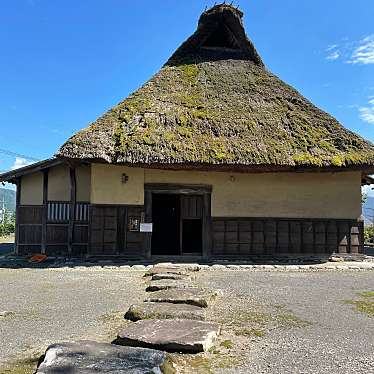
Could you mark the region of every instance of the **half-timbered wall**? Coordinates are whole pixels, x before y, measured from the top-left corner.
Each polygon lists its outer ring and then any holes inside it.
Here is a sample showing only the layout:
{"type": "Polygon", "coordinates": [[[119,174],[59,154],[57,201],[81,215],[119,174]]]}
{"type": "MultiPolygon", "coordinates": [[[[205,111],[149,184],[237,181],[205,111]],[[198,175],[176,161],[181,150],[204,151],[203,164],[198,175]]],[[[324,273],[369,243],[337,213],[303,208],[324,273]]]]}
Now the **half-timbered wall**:
{"type": "Polygon", "coordinates": [[[209,172],[156,170],[97,164],[86,166],[82,165],[75,168],[75,199],[72,203],[70,170],[67,165],[50,168],[47,173],[41,171],[21,178],[18,210],[17,247],[20,254],[44,252],[49,255],[75,255],[79,254],[104,255],[119,255],[131,258],[143,258],[149,255],[149,235],[130,229],[129,220],[143,222],[146,210],[143,187],[150,184],[173,185],[200,185],[211,186],[211,222],[206,221],[207,234],[211,239],[211,257],[240,256],[248,259],[253,255],[357,253],[363,244],[362,223],[358,221],[360,214],[360,172],[324,173],[296,173],[244,174],[209,172]]]}
{"type": "MultiPolygon", "coordinates": [[[[66,165],[61,165],[49,169],[48,182],[48,201],[70,201],[70,184],[69,167],[66,165]]],[[[76,200],[79,202],[90,202],[91,182],[91,176],[90,165],[80,165],[75,168],[76,178],[76,200]]]]}
{"type": "Polygon", "coordinates": [[[72,192],[70,170],[67,165],[60,165],[40,172],[22,177],[19,184],[21,186],[19,204],[17,210],[17,250],[19,254],[44,253],[48,255],[81,255],[88,253],[88,245],[90,210],[90,166],[79,165],[74,171],[76,190],[72,192]],[[75,197],[74,202],[70,201],[73,193],[75,197]],[[72,234],[69,239],[69,230],[72,234]]]}
{"type": "Polygon", "coordinates": [[[43,174],[40,172],[36,172],[36,173],[24,176],[22,178],[20,197],[20,205],[27,205],[31,206],[36,205],[43,205],[43,174]]]}

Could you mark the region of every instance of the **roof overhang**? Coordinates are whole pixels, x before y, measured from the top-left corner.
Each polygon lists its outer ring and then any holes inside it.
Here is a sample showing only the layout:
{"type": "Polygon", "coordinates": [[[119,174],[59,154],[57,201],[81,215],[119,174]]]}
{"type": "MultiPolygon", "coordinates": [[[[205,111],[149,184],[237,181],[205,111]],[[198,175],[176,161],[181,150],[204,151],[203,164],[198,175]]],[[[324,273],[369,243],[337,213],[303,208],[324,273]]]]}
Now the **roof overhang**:
{"type": "Polygon", "coordinates": [[[365,173],[362,177],[362,181],[361,185],[363,186],[365,185],[369,185],[374,184],[374,176],[372,175],[365,175],[365,173]]]}
{"type": "Polygon", "coordinates": [[[24,167],[12,170],[6,173],[0,174],[0,182],[5,182],[14,183],[19,178],[26,175],[32,174],[39,171],[42,171],[51,167],[59,165],[64,163],[63,159],[56,158],[47,159],[39,162],[34,163],[24,167]]]}

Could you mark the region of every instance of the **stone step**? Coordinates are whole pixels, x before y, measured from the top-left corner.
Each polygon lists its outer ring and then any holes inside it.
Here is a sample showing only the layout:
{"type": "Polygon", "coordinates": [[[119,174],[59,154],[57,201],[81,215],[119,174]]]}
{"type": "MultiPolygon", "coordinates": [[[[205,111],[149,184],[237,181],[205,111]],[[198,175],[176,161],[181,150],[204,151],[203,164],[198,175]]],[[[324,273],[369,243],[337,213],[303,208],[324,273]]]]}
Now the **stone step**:
{"type": "Polygon", "coordinates": [[[156,319],[154,320],[143,320],[136,322],[119,332],[115,344],[157,349],[172,352],[198,353],[209,350],[220,333],[220,325],[208,322],[184,319],[156,319]]]}
{"type": "Polygon", "coordinates": [[[40,364],[35,374],[77,373],[92,374],[102,373],[131,374],[143,374],[167,372],[165,366],[170,365],[165,353],[157,350],[141,348],[128,347],[90,341],[82,341],[78,342],[64,343],[50,345],[46,351],[44,359],[40,364]]]}
{"type": "Polygon", "coordinates": [[[188,275],[188,272],[182,268],[178,267],[173,267],[169,266],[171,267],[153,267],[147,270],[145,274],[145,276],[152,276],[156,274],[166,273],[170,274],[179,275],[188,275]]]}
{"type": "Polygon", "coordinates": [[[143,301],[148,302],[154,302],[161,303],[165,302],[179,304],[188,304],[197,306],[205,308],[209,306],[214,300],[218,296],[223,293],[219,290],[214,291],[198,288],[187,288],[183,289],[172,289],[164,290],[153,292],[143,301]]]}
{"type": "Polygon", "coordinates": [[[177,268],[185,271],[192,272],[199,271],[200,269],[200,265],[196,263],[174,263],[168,262],[170,263],[158,263],[153,266],[156,267],[168,267],[177,268]]]}
{"type": "Polygon", "coordinates": [[[148,303],[144,303],[137,305],[131,305],[129,309],[125,314],[125,318],[129,320],[134,321],[149,319],[180,319],[201,320],[205,320],[205,309],[194,305],[183,304],[163,303],[154,303],[150,302],[148,303]]]}
{"type": "Polygon", "coordinates": [[[183,274],[163,273],[158,273],[153,275],[152,276],[152,280],[177,280],[186,281],[192,278],[187,274],[183,274]]]}
{"type": "Polygon", "coordinates": [[[176,288],[178,289],[191,288],[195,288],[195,286],[190,282],[175,280],[155,280],[150,282],[146,289],[147,292],[151,292],[176,288]]]}

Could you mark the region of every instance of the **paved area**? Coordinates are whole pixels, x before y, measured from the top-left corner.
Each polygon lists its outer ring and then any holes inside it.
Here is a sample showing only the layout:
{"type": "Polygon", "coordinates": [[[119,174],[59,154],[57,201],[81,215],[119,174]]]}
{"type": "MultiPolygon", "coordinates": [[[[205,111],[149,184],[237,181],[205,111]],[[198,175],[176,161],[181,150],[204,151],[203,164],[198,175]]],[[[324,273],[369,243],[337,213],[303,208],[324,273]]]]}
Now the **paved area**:
{"type": "MultiPolygon", "coordinates": [[[[358,293],[365,291],[374,291],[374,275],[371,271],[363,272],[276,272],[206,272],[198,278],[204,286],[214,286],[225,291],[224,302],[216,305],[216,319],[226,320],[228,333],[233,330],[240,334],[246,322],[248,335],[252,337],[238,347],[237,353],[246,358],[238,361],[239,367],[216,369],[220,373],[305,373],[330,373],[374,373],[374,318],[355,310],[354,306],[343,301],[363,299],[358,293]]],[[[374,302],[371,298],[372,309],[374,302]]]]}

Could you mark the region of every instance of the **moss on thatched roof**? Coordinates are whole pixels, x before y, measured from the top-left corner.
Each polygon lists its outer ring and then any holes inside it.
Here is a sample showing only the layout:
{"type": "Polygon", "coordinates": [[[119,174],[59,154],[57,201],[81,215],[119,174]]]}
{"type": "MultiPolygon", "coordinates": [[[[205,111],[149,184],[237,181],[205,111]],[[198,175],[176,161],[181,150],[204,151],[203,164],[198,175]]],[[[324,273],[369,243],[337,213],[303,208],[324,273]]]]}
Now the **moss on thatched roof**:
{"type": "Polygon", "coordinates": [[[341,126],[334,118],[316,107],[299,93],[267,70],[254,47],[245,34],[242,24],[242,13],[229,5],[218,5],[203,13],[199,21],[198,29],[174,54],[161,70],[142,87],[85,129],[78,132],[63,145],[58,155],[63,157],[93,160],[101,160],[112,163],[147,164],[168,167],[220,166],[226,169],[268,167],[274,168],[301,167],[365,167],[374,165],[374,145],[341,126]]]}

